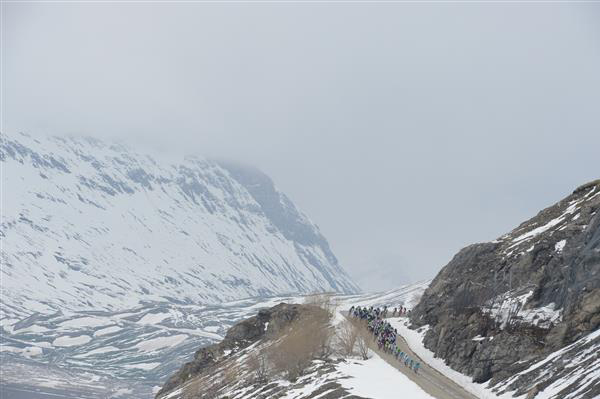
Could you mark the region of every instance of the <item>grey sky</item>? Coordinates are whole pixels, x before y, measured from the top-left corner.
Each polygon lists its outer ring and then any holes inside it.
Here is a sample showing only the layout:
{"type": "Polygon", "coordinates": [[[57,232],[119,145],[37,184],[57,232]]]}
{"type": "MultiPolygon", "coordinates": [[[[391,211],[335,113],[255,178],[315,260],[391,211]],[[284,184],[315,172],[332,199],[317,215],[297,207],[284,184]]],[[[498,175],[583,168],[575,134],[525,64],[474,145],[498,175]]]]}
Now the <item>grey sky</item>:
{"type": "Polygon", "coordinates": [[[322,229],[342,263],[365,289],[382,289],[434,275],[463,245],[493,239],[571,191],[576,185],[600,176],[600,4],[397,3],[245,4],[172,3],[120,4],[4,3],[3,8],[3,130],[41,134],[79,134],[124,139],[138,145],[245,161],[263,169],[322,229]]]}

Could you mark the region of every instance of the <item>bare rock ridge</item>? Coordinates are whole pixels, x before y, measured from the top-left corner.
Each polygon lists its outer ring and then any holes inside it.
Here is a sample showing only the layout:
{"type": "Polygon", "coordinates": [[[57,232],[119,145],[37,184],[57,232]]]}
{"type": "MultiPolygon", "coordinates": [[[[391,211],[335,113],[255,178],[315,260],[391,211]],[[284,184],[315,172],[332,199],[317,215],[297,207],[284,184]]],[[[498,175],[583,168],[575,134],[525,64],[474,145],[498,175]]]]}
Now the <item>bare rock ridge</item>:
{"type": "Polygon", "coordinates": [[[126,146],[87,138],[65,137],[34,138],[24,134],[3,135],[0,139],[0,160],[3,170],[4,209],[0,233],[4,244],[2,250],[4,311],[18,318],[36,312],[51,313],[58,310],[100,309],[114,311],[153,301],[180,303],[215,303],[243,298],[327,291],[354,293],[359,289],[339,264],[317,226],[294,206],[287,196],[277,190],[269,177],[253,168],[194,157],[180,158],[161,153],[137,152],[126,146]]]}
{"type": "Polygon", "coordinates": [[[477,382],[491,381],[497,392],[513,391],[517,394],[533,393],[552,388],[560,398],[572,393],[581,398],[597,398],[600,394],[600,379],[597,375],[600,359],[600,199],[600,179],[578,187],[571,195],[544,210],[509,233],[491,242],[471,245],[459,251],[434,279],[411,314],[411,321],[414,327],[428,326],[424,344],[454,369],[471,376],[477,382]]]}

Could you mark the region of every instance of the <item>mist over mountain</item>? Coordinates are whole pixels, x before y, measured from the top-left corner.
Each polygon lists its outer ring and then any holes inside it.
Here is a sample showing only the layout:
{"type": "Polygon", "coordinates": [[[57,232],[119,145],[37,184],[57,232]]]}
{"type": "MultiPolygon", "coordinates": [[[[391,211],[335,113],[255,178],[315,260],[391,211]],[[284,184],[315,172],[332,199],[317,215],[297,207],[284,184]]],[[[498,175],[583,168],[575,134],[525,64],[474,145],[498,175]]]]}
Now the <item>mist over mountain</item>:
{"type": "Polygon", "coordinates": [[[160,301],[182,303],[212,303],[248,297],[319,291],[357,292],[358,288],[342,268],[317,226],[277,189],[269,178],[257,169],[231,163],[212,161],[199,157],[173,159],[157,154],[137,152],[123,145],[84,138],[33,138],[23,134],[3,135],[0,147],[4,204],[2,224],[2,284],[5,313],[23,315],[37,311],[97,309],[113,310],[135,306],[146,301],[160,301]]]}

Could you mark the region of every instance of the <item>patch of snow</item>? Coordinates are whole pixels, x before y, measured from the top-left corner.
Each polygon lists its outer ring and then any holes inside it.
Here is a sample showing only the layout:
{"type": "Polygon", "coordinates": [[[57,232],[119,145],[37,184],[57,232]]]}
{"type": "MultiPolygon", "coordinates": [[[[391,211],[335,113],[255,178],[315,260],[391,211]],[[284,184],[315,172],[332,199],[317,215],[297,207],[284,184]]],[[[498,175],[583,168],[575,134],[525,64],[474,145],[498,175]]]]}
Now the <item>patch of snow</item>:
{"type": "Polygon", "coordinates": [[[81,335],[73,337],[69,336],[62,336],[55,339],[52,344],[55,346],[64,347],[76,346],[85,344],[91,341],[92,338],[87,335],[81,335]]]}
{"type": "Polygon", "coordinates": [[[32,346],[30,347],[26,347],[23,351],[23,355],[25,355],[27,357],[32,357],[41,355],[43,352],[42,348],[36,346],[32,346]]]}
{"type": "Polygon", "coordinates": [[[154,324],[158,324],[171,316],[171,314],[169,313],[148,313],[142,317],[138,322],[138,323],[143,324],[148,324],[152,325],[154,324]]]}
{"type": "Polygon", "coordinates": [[[7,352],[20,353],[22,352],[22,348],[19,348],[7,345],[1,345],[0,348],[0,352],[7,352]]]}
{"type": "Polygon", "coordinates": [[[80,354],[73,357],[79,358],[96,355],[106,353],[118,351],[120,350],[119,348],[112,346],[108,346],[104,347],[98,348],[83,354],[80,354]]]}
{"type": "Polygon", "coordinates": [[[525,304],[529,298],[533,295],[533,289],[527,293],[519,296],[513,296],[511,292],[505,293],[496,298],[491,299],[483,310],[486,313],[493,317],[498,322],[501,324],[501,328],[505,328],[511,317],[516,315],[525,304]]]}
{"type": "Polygon", "coordinates": [[[525,307],[526,303],[533,294],[533,289],[522,295],[515,296],[513,292],[509,292],[502,294],[498,297],[491,300],[488,303],[482,310],[496,320],[500,324],[500,328],[504,329],[509,322],[526,322],[532,325],[545,328],[550,326],[550,324],[560,321],[562,314],[562,309],[555,309],[555,304],[551,303],[543,307],[527,309],[525,307]]]}
{"type": "Polygon", "coordinates": [[[111,326],[95,331],[93,335],[95,336],[93,337],[98,337],[114,333],[120,331],[122,328],[120,326],[114,325],[115,326],[111,326]]]}
{"type": "MultiPolygon", "coordinates": [[[[597,353],[600,348],[600,344],[588,350],[579,354],[576,358],[568,360],[566,367],[572,369],[572,372],[548,385],[545,389],[536,396],[536,398],[545,399],[554,399],[563,398],[563,396],[559,396],[561,390],[567,386],[574,383],[579,379],[583,379],[579,383],[579,389],[564,398],[574,398],[578,397],[577,392],[585,388],[590,381],[597,380],[600,376],[600,358],[596,357],[595,361],[583,367],[577,365],[585,362],[597,353]]],[[[540,369],[543,371],[538,374],[538,379],[533,382],[538,383],[544,380],[546,373],[543,372],[544,368],[552,364],[575,347],[582,344],[586,344],[600,337],[600,330],[593,332],[573,343],[550,354],[544,359],[534,364],[503,382],[498,387],[505,387],[509,386],[517,379],[531,373],[536,374],[536,370],[540,369]]]]}
{"type": "Polygon", "coordinates": [[[151,370],[159,366],[162,363],[157,362],[153,362],[151,363],[139,363],[124,365],[123,367],[130,369],[131,369],[151,370]]]}
{"type": "Polygon", "coordinates": [[[175,398],[177,397],[183,393],[183,388],[178,388],[180,389],[175,390],[167,395],[164,399],[170,399],[175,398]]]}
{"type": "Polygon", "coordinates": [[[4,319],[0,320],[0,327],[1,327],[6,331],[10,333],[13,333],[14,329],[13,330],[13,325],[19,321],[18,319],[8,318],[2,318],[4,319]]]}
{"type": "Polygon", "coordinates": [[[45,348],[52,349],[53,347],[53,346],[50,342],[42,341],[31,341],[28,343],[34,346],[37,346],[41,348],[45,348]]]}
{"type": "Polygon", "coordinates": [[[184,341],[189,337],[185,334],[179,334],[177,335],[167,336],[163,337],[159,337],[143,341],[135,345],[134,347],[141,351],[150,352],[158,350],[163,348],[170,347],[177,345],[184,341]]]}
{"type": "Polygon", "coordinates": [[[104,326],[108,324],[112,324],[110,320],[102,319],[94,317],[82,317],[65,321],[59,324],[60,327],[65,328],[76,329],[86,327],[95,327],[104,326]]]}
{"type": "Polygon", "coordinates": [[[6,345],[0,345],[0,352],[5,352],[18,353],[28,358],[29,358],[41,355],[43,352],[42,348],[35,346],[20,348],[15,347],[6,345]]]}
{"type": "Polygon", "coordinates": [[[566,242],[566,240],[564,239],[555,244],[555,251],[559,253],[564,249],[566,242]]]}
{"type": "Polygon", "coordinates": [[[387,363],[380,357],[374,353],[372,358],[366,361],[356,360],[350,360],[344,363],[340,363],[337,368],[340,372],[351,378],[341,378],[337,381],[353,395],[377,399],[396,399],[401,396],[404,397],[418,399],[422,398],[427,399],[433,398],[396,369],[387,363]]]}
{"type": "Polygon", "coordinates": [[[555,323],[561,320],[562,313],[562,309],[556,309],[555,303],[551,303],[543,307],[523,310],[518,314],[523,320],[540,327],[548,327],[551,323],[555,323]]]}
{"type": "Polygon", "coordinates": [[[517,243],[534,237],[545,232],[560,223],[564,220],[564,216],[561,216],[551,220],[544,225],[536,228],[517,237],[512,241],[517,243]]]}
{"type": "Polygon", "coordinates": [[[23,328],[16,330],[14,330],[14,332],[23,333],[27,332],[36,333],[42,333],[46,332],[51,331],[51,330],[43,326],[35,325],[31,325],[31,326],[23,328]]]}
{"type": "Polygon", "coordinates": [[[204,330],[213,333],[215,333],[220,330],[220,327],[218,326],[207,326],[202,329],[204,330]]]}
{"type": "Polygon", "coordinates": [[[599,195],[600,195],[600,190],[599,192],[593,195],[587,199],[588,201],[594,198],[599,195]]]}
{"type": "Polygon", "coordinates": [[[129,395],[133,393],[133,391],[132,389],[124,388],[120,388],[113,392],[112,395],[114,397],[121,397],[127,395],[129,395]]]}

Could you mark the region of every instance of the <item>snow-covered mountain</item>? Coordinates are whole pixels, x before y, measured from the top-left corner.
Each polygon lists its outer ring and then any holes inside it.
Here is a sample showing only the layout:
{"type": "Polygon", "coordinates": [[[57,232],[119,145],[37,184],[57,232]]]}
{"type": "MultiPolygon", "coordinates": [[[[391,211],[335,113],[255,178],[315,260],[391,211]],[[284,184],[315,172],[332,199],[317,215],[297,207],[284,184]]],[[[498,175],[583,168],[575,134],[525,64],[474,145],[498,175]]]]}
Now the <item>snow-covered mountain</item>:
{"type": "Polygon", "coordinates": [[[214,303],[248,297],[319,291],[357,292],[358,288],[340,266],[317,226],[301,213],[287,197],[276,189],[269,178],[256,169],[198,158],[173,159],[161,154],[139,153],[125,146],[81,138],[35,138],[22,134],[8,136],[4,134],[0,143],[0,159],[2,167],[2,199],[1,250],[3,312],[5,316],[20,317],[37,312],[93,309],[111,311],[135,307],[145,302],[214,303]]]}

